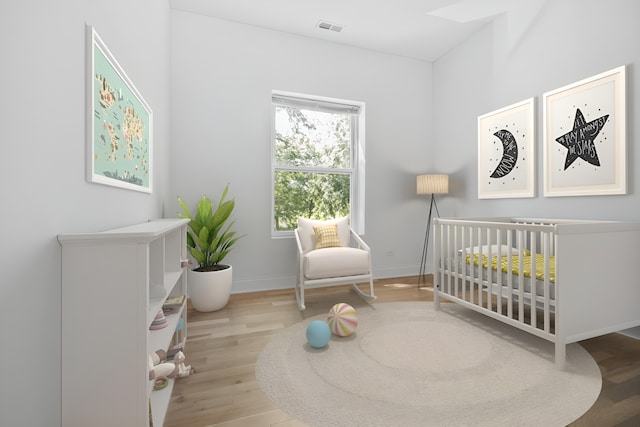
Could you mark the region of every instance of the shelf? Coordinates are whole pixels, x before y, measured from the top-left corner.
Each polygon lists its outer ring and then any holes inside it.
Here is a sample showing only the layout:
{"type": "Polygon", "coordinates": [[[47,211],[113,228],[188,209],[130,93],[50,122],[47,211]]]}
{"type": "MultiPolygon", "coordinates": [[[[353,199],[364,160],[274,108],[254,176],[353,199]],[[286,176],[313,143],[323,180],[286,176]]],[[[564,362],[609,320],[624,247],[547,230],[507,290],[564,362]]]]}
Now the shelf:
{"type": "Polygon", "coordinates": [[[190,221],[187,219],[165,219],[163,220],[156,220],[131,226],[114,229],[101,232],[85,233],[70,233],[58,235],[59,242],[86,241],[114,241],[119,242],[125,240],[145,243],[176,230],[176,225],[186,224],[190,221]]]}
{"type": "Polygon", "coordinates": [[[96,427],[127,426],[148,426],[150,407],[154,426],[161,427],[167,410],[174,382],[170,380],[166,388],[159,391],[153,391],[153,381],[149,379],[149,354],[159,350],[167,350],[173,338],[186,337],[186,301],[173,313],[166,315],[167,326],[158,330],[148,330],[154,319],[162,309],[163,304],[170,296],[187,295],[187,269],[182,267],[182,261],[187,258],[186,239],[188,219],[170,219],[149,222],[102,232],[90,233],[61,234],[57,237],[61,247],[62,294],[61,305],[61,425],[89,425],[96,427]],[[118,301],[115,311],[106,322],[102,312],[106,302],[118,301]],[[176,335],[176,329],[181,319],[184,324],[182,333],[176,335]],[[95,360],[101,360],[101,369],[95,370],[95,360]],[[100,337],[95,340],[87,340],[87,336],[100,337]],[[152,300],[156,294],[162,297],[152,300]]]}
{"type": "Polygon", "coordinates": [[[160,310],[166,298],[171,295],[172,292],[180,280],[182,280],[183,271],[165,273],[163,283],[164,290],[165,296],[161,299],[149,299],[149,307],[147,315],[147,326],[150,326],[155,317],[160,310]]]}
{"type": "MultiPolygon", "coordinates": [[[[168,385],[164,389],[155,391],[151,391],[150,397],[151,401],[151,408],[167,408],[169,404],[175,380],[173,379],[168,379],[168,385]]],[[[166,411],[160,410],[152,410],[152,414],[153,426],[157,426],[162,427],[164,424],[164,420],[166,415],[166,411]]],[[[153,389],[153,380],[151,380],[152,387],[153,389]]]]}
{"type": "Polygon", "coordinates": [[[167,320],[168,326],[164,328],[156,330],[149,330],[148,347],[150,352],[154,352],[159,349],[166,349],[175,331],[180,318],[181,318],[185,306],[184,304],[177,313],[173,313],[165,316],[167,320]]]}

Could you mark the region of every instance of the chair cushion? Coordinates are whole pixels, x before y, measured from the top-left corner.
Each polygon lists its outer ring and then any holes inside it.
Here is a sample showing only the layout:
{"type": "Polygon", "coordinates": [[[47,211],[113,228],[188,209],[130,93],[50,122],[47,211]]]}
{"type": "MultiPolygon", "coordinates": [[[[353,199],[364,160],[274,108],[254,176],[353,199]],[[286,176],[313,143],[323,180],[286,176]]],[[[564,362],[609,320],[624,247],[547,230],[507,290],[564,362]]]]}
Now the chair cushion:
{"type": "Polygon", "coordinates": [[[356,275],[369,274],[369,259],[368,252],[364,250],[350,247],[332,247],[309,251],[304,255],[303,264],[304,276],[308,279],[316,279],[356,275]]]}
{"type": "Polygon", "coordinates": [[[338,236],[336,224],[331,224],[327,225],[313,226],[316,242],[315,249],[327,248],[332,247],[338,247],[342,246],[338,236]]]}
{"type": "Polygon", "coordinates": [[[350,240],[350,229],[348,221],[348,217],[344,217],[330,220],[315,220],[299,217],[298,220],[298,231],[303,252],[307,252],[314,249],[316,245],[316,238],[313,228],[314,226],[334,224],[337,224],[338,236],[342,246],[349,246],[350,240]]]}

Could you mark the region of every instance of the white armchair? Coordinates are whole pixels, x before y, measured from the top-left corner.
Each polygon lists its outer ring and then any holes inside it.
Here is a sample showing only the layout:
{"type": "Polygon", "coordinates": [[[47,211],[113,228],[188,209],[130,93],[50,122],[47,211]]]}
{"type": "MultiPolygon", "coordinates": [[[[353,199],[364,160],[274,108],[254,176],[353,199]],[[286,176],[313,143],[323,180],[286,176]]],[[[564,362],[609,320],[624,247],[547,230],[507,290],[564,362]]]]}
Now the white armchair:
{"type": "Polygon", "coordinates": [[[349,225],[347,217],[334,220],[322,221],[299,218],[295,234],[297,246],[297,273],[295,291],[299,310],[305,310],[305,288],[309,288],[345,284],[350,284],[359,296],[366,300],[371,300],[375,299],[372,275],[371,258],[370,248],[355,232],[349,225]],[[356,285],[367,281],[369,285],[369,294],[365,293],[356,285]]]}

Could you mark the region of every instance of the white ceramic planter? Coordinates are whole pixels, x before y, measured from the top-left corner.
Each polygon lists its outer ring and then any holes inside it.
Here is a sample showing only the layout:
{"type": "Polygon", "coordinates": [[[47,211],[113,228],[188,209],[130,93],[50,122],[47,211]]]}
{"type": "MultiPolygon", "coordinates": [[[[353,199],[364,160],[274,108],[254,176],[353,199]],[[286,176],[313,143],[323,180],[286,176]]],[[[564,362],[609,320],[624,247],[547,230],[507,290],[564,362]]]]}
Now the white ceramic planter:
{"type": "Polygon", "coordinates": [[[188,292],[193,306],[196,311],[205,312],[209,312],[218,310],[224,307],[228,302],[231,291],[232,283],[232,268],[230,265],[228,269],[209,272],[198,272],[191,270],[188,271],[188,292]]]}

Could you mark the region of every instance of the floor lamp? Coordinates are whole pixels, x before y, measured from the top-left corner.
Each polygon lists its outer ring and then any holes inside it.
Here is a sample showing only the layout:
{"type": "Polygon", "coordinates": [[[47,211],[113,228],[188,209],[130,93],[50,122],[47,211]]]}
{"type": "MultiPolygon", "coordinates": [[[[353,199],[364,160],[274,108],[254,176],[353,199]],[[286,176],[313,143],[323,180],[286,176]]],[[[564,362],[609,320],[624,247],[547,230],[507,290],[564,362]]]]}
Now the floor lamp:
{"type": "Polygon", "coordinates": [[[448,194],[448,175],[440,174],[417,175],[417,195],[423,195],[430,194],[431,198],[428,216],[423,248],[418,281],[418,287],[420,288],[424,280],[425,272],[427,261],[428,248],[433,208],[435,207],[436,214],[439,218],[439,213],[435,197],[435,194],[448,194]]]}

